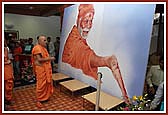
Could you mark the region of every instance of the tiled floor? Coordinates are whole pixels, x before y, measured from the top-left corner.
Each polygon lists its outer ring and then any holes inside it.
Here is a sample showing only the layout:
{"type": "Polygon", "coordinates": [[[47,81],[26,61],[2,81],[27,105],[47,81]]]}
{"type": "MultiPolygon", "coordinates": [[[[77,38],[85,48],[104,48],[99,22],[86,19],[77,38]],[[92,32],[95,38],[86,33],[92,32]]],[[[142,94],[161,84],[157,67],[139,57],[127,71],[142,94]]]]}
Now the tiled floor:
{"type": "MultiPolygon", "coordinates": [[[[77,95],[73,97],[69,94],[68,94],[63,91],[60,92],[60,90],[59,85],[55,86],[54,89],[54,94],[53,94],[48,102],[44,102],[44,107],[42,108],[37,108],[36,105],[36,99],[35,88],[35,84],[31,84],[31,85],[16,87],[14,88],[13,95],[13,102],[12,106],[7,106],[7,110],[4,111],[85,111],[86,109],[86,108],[83,107],[83,100],[81,96],[79,95],[77,95]]],[[[88,110],[94,110],[93,106],[88,107],[90,108],[87,107],[87,111],[88,110]]]]}

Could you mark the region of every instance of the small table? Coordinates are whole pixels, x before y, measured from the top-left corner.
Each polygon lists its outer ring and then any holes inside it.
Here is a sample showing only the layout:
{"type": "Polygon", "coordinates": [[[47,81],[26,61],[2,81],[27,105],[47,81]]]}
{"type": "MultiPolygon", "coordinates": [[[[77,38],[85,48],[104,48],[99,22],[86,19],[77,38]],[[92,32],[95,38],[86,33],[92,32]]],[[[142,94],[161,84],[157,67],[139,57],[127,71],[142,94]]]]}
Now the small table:
{"type": "Polygon", "coordinates": [[[53,74],[52,75],[52,80],[56,83],[58,81],[69,79],[71,78],[69,76],[62,73],[55,73],[53,74]]]}
{"type": "MultiPolygon", "coordinates": [[[[104,110],[107,111],[111,109],[124,102],[124,100],[122,100],[114,96],[108,94],[102,91],[100,91],[100,96],[99,107],[104,110]]],[[[84,99],[90,102],[95,105],[96,105],[96,92],[93,92],[82,96],[84,99]]],[[[84,105],[84,100],[83,102],[83,107],[84,105]]]]}
{"type": "Polygon", "coordinates": [[[61,86],[71,91],[72,92],[72,96],[74,96],[74,92],[82,89],[90,87],[91,86],[87,84],[75,79],[71,80],[65,81],[64,82],[60,82],[60,86],[61,84],[60,89],[61,92],[61,86]]]}

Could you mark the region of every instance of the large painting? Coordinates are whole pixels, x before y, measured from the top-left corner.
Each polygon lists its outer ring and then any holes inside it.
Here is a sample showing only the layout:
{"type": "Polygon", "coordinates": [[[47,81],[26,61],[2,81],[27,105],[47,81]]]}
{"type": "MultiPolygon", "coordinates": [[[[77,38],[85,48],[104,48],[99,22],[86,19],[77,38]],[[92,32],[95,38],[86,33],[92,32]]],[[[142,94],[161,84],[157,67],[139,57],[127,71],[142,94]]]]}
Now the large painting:
{"type": "Polygon", "coordinates": [[[78,4],[69,7],[65,9],[64,14],[60,47],[59,68],[59,72],[65,73],[74,78],[82,81],[91,85],[96,88],[97,78],[97,72],[101,72],[103,74],[101,86],[101,90],[110,94],[116,96],[120,98],[131,97],[134,95],[142,95],[144,84],[149,51],[150,42],[153,22],[153,18],[155,9],[155,4],[91,4],[87,5],[87,4],[82,5],[78,4]]]}

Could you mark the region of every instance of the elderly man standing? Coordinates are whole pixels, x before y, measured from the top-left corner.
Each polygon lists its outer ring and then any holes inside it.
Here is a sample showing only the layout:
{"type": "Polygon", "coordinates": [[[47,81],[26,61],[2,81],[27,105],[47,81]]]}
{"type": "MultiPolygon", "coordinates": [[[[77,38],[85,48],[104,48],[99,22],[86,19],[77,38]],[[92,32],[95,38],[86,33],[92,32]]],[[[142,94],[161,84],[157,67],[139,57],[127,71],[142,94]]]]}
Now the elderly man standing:
{"type": "Polygon", "coordinates": [[[33,61],[33,67],[36,77],[37,81],[36,86],[37,105],[37,107],[41,107],[43,106],[41,102],[48,100],[51,95],[52,95],[53,91],[52,76],[52,72],[51,61],[55,60],[55,58],[54,57],[50,57],[46,48],[47,39],[46,38],[44,35],[42,35],[37,38],[38,40],[38,44],[34,46],[33,50],[32,51],[33,58],[32,63],[33,61]]]}
{"type": "Polygon", "coordinates": [[[96,55],[94,51],[88,45],[86,40],[89,32],[92,27],[92,23],[95,11],[94,12],[94,8],[92,4],[80,4],[78,10],[78,15],[76,25],[74,25],[68,37],[64,46],[64,49],[62,57],[62,61],[71,65],[71,66],[82,70],[84,74],[85,74],[94,78],[94,79],[98,79],[97,78],[98,67],[108,67],[112,72],[121,90],[123,97],[124,98],[126,103],[130,103],[129,102],[127,94],[119,67],[117,59],[114,55],[104,57],[96,55]]]}

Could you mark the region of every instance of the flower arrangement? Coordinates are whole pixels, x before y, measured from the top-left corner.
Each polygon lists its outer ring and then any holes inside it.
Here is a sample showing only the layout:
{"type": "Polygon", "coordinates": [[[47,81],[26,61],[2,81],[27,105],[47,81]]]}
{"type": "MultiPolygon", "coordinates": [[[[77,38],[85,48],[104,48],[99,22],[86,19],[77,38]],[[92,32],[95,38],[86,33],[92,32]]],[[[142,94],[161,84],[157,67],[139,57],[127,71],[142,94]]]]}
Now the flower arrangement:
{"type": "Polygon", "coordinates": [[[149,103],[152,101],[147,99],[148,94],[143,95],[145,96],[133,96],[131,100],[130,98],[130,104],[127,104],[123,107],[119,107],[118,110],[123,111],[141,111],[148,110],[149,106],[149,103]]]}

